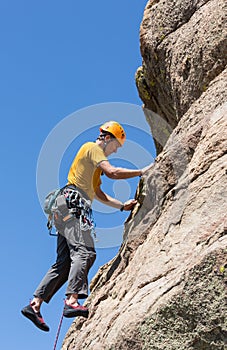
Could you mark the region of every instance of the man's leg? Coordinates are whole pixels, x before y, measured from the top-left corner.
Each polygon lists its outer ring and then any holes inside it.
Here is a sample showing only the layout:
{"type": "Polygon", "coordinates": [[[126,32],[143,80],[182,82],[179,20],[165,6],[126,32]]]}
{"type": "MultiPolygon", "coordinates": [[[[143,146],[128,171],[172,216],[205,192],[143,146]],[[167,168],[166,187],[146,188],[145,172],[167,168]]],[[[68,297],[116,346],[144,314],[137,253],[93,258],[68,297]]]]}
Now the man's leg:
{"type": "Polygon", "coordinates": [[[65,304],[64,317],[70,317],[81,316],[88,317],[88,309],[84,307],[79,305],[78,299],[85,299],[88,295],[88,273],[96,258],[96,253],[94,247],[94,242],[90,230],[82,231],[80,228],[79,220],[75,219],[71,225],[68,225],[64,233],[65,233],[70,253],[71,265],[68,280],[68,284],[67,288],[66,293],[67,298],[65,304]]]}
{"type": "Polygon", "coordinates": [[[33,301],[37,307],[37,311],[39,311],[39,304],[41,305],[44,300],[47,304],[54,294],[60,289],[63,284],[67,281],[70,269],[71,260],[70,259],[70,254],[68,246],[65,237],[58,233],[57,244],[57,256],[56,263],[53,264],[47,273],[42,280],[34,293],[34,297],[33,301]]]}
{"type": "Polygon", "coordinates": [[[49,328],[44,321],[40,312],[40,308],[43,301],[49,302],[51,298],[56,292],[67,280],[70,268],[70,255],[68,246],[64,237],[59,234],[58,236],[57,251],[57,257],[56,262],[50,269],[47,273],[34,293],[34,297],[30,304],[23,308],[21,312],[26,317],[32,321],[36,326],[44,331],[49,331],[49,328]]]}
{"type": "Polygon", "coordinates": [[[67,300],[68,298],[70,305],[72,300],[70,297],[71,295],[75,295],[71,298],[76,298],[75,294],[78,295],[77,299],[82,299],[87,298],[88,294],[88,273],[96,258],[96,254],[94,248],[88,247],[80,245],[75,249],[71,248],[70,251],[71,261],[71,266],[68,279],[68,284],[66,292],[67,300]]]}

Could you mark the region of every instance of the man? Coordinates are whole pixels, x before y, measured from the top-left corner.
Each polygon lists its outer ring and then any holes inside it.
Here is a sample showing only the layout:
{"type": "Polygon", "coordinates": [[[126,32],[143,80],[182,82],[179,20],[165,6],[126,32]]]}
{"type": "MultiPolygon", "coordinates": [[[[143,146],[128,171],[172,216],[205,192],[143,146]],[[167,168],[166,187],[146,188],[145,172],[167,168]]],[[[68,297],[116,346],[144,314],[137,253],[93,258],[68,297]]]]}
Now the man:
{"type": "Polygon", "coordinates": [[[57,253],[56,263],[52,265],[34,293],[34,297],[30,304],[22,309],[22,314],[29,319],[39,328],[44,331],[49,331],[49,328],[44,321],[40,312],[40,308],[44,300],[47,304],[52,297],[61,287],[68,280],[65,304],[63,314],[66,317],[72,317],[79,316],[88,317],[88,309],[78,303],[78,299],[85,299],[88,295],[88,285],[87,276],[89,271],[95,260],[96,256],[93,239],[91,234],[92,228],[91,212],[90,205],[94,198],[110,206],[122,210],[130,211],[137,202],[134,198],[123,203],[102,191],[101,186],[101,180],[100,176],[104,174],[108,177],[114,179],[126,179],[143,175],[151,166],[137,170],[115,167],[110,164],[107,157],[118,150],[124,144],[126,137],[125,131],[121,125],[115,121],[109,121],[101,126],[99,136],[95,142],[87,142],[81,147],[74,160],[69,171],[68,178],[68,184],[62,189],[61,194],[56,200],[53,210],[54,220],[55,225],[58,232],[57,253]]]}

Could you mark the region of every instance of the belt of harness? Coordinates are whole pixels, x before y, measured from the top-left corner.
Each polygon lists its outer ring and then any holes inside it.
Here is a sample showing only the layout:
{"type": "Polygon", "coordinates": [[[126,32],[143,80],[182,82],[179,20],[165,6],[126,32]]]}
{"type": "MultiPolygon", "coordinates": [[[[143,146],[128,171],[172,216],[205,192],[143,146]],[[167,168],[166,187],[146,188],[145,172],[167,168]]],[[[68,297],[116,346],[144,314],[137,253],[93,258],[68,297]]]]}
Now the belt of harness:
{"type": "MultiPolygon", "coordinates": [[[[63,222],[66,222],[75,216],[80,222],[80,227],[82,231],[91,230],[95,237],[95,225],[92,213],[91,205],[91,201],[86,199],[82,197],[79,191],[73,188],[70,185],[65,187],[61,191],[61,195],[58,196],[55,203],[57,207],[61,213],[63,222]]],[[[49,233],[52,235],[51,231],[53,223],[52,224],[53,218],[51,218],[50,226],[49,229],[49,233]]],[[[53,210],[54,213],[54,207],[53,210]]]]}

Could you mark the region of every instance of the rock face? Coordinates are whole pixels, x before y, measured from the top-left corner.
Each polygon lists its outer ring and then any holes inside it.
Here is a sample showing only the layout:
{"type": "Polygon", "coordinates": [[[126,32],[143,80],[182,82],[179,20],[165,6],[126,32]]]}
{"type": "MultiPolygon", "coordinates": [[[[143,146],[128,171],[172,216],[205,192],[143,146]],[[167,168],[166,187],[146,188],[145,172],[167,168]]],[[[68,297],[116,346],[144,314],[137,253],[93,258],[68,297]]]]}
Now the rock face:
{"type": "MultiPolygon", "coordinates": [[[[136,76],[136,81],[140,96],[144,102],[146,107],[155,112],[169,124],[172,128],[176,127],[179,121],[189,108],[193,102],[197,100],[207,89],[210,83],[216,77],[223,71],[226,65],[227,57],[226,51],[227,39],[226,35],[227,5],[225,0],[178,0],[169,1],[161,0],[159,1],[149,1],[146,7],[143,21],[141,27],[141,50],[143,58],[143,65],[138,70],[136,76]]],[[[154,132],[152,133],[157,142],[158,152],[162,149],[164,145],[159,143],[154,132]]]]}
{"type": "Polygon", "coordinates": [[[66,336],[62,346],[62,350],[122,350],[126,349],[147,350],[225,350],[227,346],[227,310],[226,297],[227,275],[227,90],[226,0],[192,1],[185,0],[171,1],[148,1],[141,27],[141,49],[144,65],[137,70],[136,80],[140,96],[144,103],[144,111],[156,141],[157,149],[159,153],[148,175],[141,179],[137,192],[138,204],[125,224],[124,241],[117,256],[100,270],[91,283],[91,294],[87,301],[90,311],[89,319],[85,320],[81,318],[74,321],[66,336]]]}

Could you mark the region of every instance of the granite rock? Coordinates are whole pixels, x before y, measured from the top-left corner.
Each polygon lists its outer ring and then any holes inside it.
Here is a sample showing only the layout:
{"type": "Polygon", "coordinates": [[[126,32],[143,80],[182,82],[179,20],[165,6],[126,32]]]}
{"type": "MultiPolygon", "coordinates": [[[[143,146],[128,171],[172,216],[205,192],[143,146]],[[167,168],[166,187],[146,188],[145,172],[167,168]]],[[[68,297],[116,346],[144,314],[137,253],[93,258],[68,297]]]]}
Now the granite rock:
{"type": "Polygon", "coordinates": [[[123,242],[116,257],[101,268],[91,283],[91,293],[86,302],[90,311],[89,320],[78,318],[73,323],[66,336],[62,346],[62,350],[209,350],[225,350],[227,345],[227,307],[226,298],[227,276],[227,98],[226,41],[226,2],[222,0],[192,1],[186,0],[170,1],[148,1],[141,27],[141,50],[143,58],[143,66],[137,71],[137,85],[144,104],[144,112],[156,140],[158,155],[149,173],[140,180],[136,195],[138,202],[125,224],[123,242]]]}

